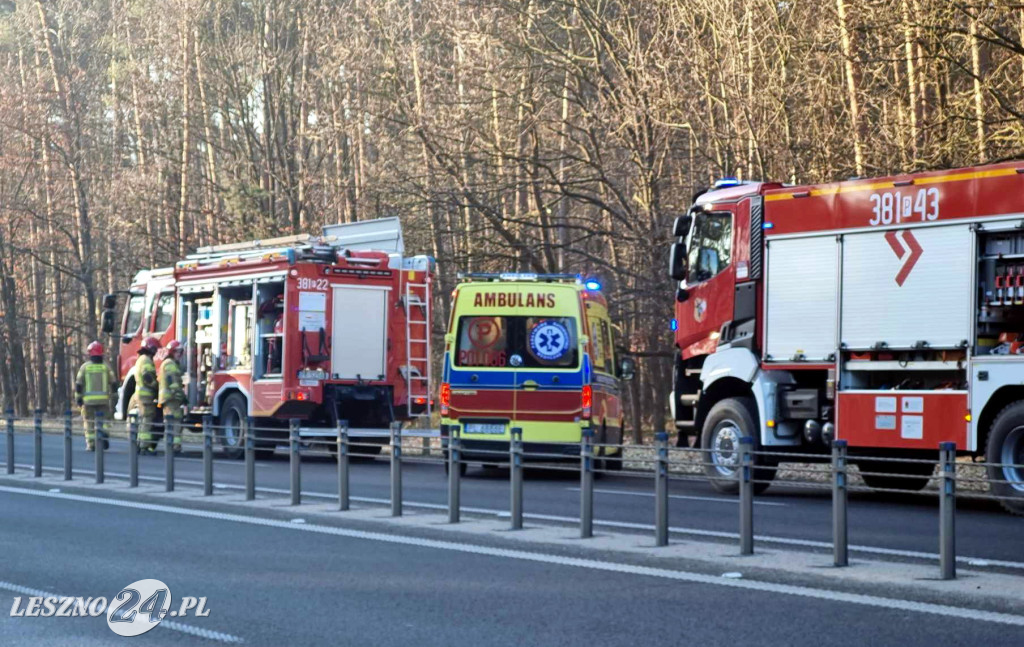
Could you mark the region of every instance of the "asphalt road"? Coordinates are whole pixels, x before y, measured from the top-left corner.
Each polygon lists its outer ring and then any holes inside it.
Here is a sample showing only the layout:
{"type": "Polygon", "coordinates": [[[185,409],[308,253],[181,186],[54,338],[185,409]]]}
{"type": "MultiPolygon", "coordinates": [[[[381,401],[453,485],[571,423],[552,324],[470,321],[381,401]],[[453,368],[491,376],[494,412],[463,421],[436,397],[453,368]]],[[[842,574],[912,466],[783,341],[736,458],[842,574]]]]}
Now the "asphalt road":
{"type": "MultiPolygon", "coordinates": [[[[935,555],[938,545],[938,501],[931,498],[878,493],[852,493],[849,508],[850,545],[885,551],[894,550],[935,555]]],[[[761,537],[810,542],[831,543],[831,494],[827,491],[776,485],[755,500],[755,532],[761,537]]],[[[957,553],[962,557],[1011,562],[1010,571],[1024,573],[1024,542],[1020,542],[1024,519],[1006,514],[994,502],[960,500],[957,517],[957,553]]],[[[670,526],[675,529],[700,534],[738,532],[738,508],[736,498],[717,494],[706,482],[674,480],[670,485],[670,526]]],[[[604,474],[595,484],[595,522],[618,524],[618,530],[652,531],[654,515],[653,479],[604,474]]],[[[525,515],[543,515],[571,522],[579,517],[578,473],[528,468],[524,488],[525,515]]],[[[506,514],[509,508],[508,470],[471,467],[462,484],[462,504],[467,508],[506,514]]],[[[403,469],[405,505],[446,506],[447,478],[440,462],[432,464],[406,463],[403,469]]],[[[389,466],[387,460],[352,459],[351,496],[386,502],[390,495],[389,466]]],[[[308,500],[319,500],[316,495],[337,496],[336,462],[325,454],[306,456],[302,464],[302,490],[308,500]]],[[[257,461],[257,487],[286,491],[289,486],[289,461],[281,449],[273,458],[257,461]]],[[[181,487],[197,487],[202,481],[201,453],[195,445],[177,458],[175,472],[181,487]]],[[[216,460],[214,481],[219,485],[238,488],[244,484],[244,463],[239,460],[216,460]]],[[[115,440],[106,455],[107,474],[128,475],[127,443],[115,440]]],[[[76,436],[73,456],[76,478],[92,478],[94,455],[85,452],[83,440],[76,436]]],[[[62,437],[44,434],[44,467],[61,468],[63,463],[62,437]]],[[[30,468],[33,452],[31,435],[18,433],[15,454],[19,472],[30,468]]],[[[141,478],[164,479],[163,455],[139,457],[141,478]]]]}
{"type": "Polygon", "coordinates": [[[207,630],[254,645],[372,644],[377,645],[623,645],[777,645],[786,647],[872,644],[916,646],[979,644],[988,647],[1020,645],[1021,628],[975,620],[701,583],[669,580],[632,572],[610,572],[578,565],[544,563],[497,555],[473,554],[443,547],[397,544],[391,541],[303,532],[299,528],[270,527],[149,510],[0,492],[0,609],[0,636],[4,645],[101,645],[116,640],[103,618],[11,618],[7,612],[13,598],[12,585],[71,595],[111,597],[130,582],[149,577],[166,582],[176,603],[184,595],[207,596],[208,618],[177,618],[178,630],[163,625],[132,640],[134,645],[216,644],[196,635],[207,630]]]}

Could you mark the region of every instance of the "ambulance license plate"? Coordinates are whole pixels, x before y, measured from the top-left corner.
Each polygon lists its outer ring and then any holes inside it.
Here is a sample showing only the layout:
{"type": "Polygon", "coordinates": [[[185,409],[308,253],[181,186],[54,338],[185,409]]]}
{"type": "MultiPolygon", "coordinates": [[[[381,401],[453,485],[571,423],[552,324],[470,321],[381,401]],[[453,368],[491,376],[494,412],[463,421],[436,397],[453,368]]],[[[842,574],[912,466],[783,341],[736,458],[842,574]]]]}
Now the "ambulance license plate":
{"type": "Polygon", "coordinates": [[[467,423],[465,426],[465,434],[476,434],[499,435],[504,434],[506,426],[501,423],[467,423]]]}

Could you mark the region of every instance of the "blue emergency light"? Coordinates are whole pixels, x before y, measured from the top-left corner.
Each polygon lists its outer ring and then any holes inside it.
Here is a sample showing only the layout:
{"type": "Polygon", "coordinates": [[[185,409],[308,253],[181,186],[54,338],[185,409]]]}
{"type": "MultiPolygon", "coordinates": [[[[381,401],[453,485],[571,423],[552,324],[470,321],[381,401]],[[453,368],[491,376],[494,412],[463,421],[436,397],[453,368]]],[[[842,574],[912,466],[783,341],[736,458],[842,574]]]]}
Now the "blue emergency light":
{"type": "Polygon", "coordinates": [[[714,188],[717,189],[736,186],[740,185],[742,183],[735,177],[724,177],[717,180],[714,184],[714,188]]]}
{"type": "Polygon", "coordinates": [[[593,291],[599,291],[602,287],[600,282],[596,280],[592,279],[588,279],[584,284],[587,289],[593,291]]]}
{"type": "Polygon", "coordinates": [[[678,330],[678,323],[677,319],[674,318],[670,320],[670,328],[673,332],[678,330]]]}

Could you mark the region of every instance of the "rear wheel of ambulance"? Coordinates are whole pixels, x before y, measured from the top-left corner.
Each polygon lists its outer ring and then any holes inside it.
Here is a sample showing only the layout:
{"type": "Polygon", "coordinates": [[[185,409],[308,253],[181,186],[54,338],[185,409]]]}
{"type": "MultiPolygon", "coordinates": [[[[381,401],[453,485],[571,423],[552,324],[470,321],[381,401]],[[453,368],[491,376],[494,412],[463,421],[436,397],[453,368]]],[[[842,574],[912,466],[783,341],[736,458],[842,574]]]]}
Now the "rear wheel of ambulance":
{"type": "Polygon", "coordinates": [[[1001,497],[1000,503],[1007,511],[1017,515],[1024,515],[1024,401],[1019,401],[1006,407],[999,413],[990,429],[986,449],[986,459],[990,490],[996,496],[1001,497]]]}
{"type": "MultiPolygon", "coordinates": [[[[459,466],[459,476],[465,476],[467,472],[468,468],[468,464],[464,461],[460,461],[459,466]]],[[[444,471],[447,476],[450,472],[450,466],[447,451],[444,451],[444,471]]]]}
{"type": "Polygon", "coordinates": [[[606,446],[601,448],[601,457],[596,463],[597,470],[600,470],[599,475],[604,472],[622,471],[623,465],[624,449],[621,447],[622,443],[621,425],[618,439],[609,437],[609,433],[607,425],[607,421],[602,423],[601,429],[597,437],[597,443],[600,445],[621,445],[616,448],[606,446]]]}
{"type": "Polygon", "coordinates": [[[248,424],[247,417],[247,409],[245,397],[238,393],[232,393],[225,400],[220,411],[218,428],[214,431],[224,454],[227,458],[238,459],[244,456],[244,434],[248,424]]]}
{"type": "MultiPolygon", "coordinates": [[[[740,460],[740,438],[749,437],[754,439],[752,450],[760,450],[756,404],[750,396],[724,399],[713,405],[705,421],[701,437],[702,459],[705,473],[713,487],[720,492],[728,494],[738,494],[737,470],[740,460]]],[[[753,464],[762,468],[753,471],[754,493],[760,493],[768,488],[776,473],[775,464],[764,457],[754,455],[753,464]]]]}

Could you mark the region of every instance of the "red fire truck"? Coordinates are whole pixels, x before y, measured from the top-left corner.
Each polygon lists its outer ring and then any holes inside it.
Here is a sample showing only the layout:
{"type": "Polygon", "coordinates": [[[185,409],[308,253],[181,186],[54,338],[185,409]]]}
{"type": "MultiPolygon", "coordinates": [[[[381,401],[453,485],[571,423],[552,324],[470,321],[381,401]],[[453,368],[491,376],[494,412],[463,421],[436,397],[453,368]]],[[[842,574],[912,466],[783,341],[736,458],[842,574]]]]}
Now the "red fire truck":
{"type": "MultiPolygon", "coordinates": [[[[690,211],[675,222],[669,272],[677,283],[674,326],[677,354],[671,403],[681,443],[696,442],[708,450],[704,471],[713,478],[734,475],[739,438],[750,435],[761,449],[774,452],[826,452],[833,438],[845,439],[863,471],[900,472],[903,477],[864,476],[869,487],[923,489],[934,465],[872,461],[866,457],[937,458],[939,442],[953,441],[960,452],[1003,465],[988,468],[991,489],[1011,512],[1024,513],[1024,161],[980,167],[806,186],[723,181],[697,197],[690,211]]],[[[735,492],[734,483],[713,479],[716,489],[735,492]]],[[[755,478],[771,480],[775,469],[759,469],[755,478]]]]}
{"type": "MultiPolygon", "coordinates": [[[[390,422],[431,416],[430,330],[433,259],[427,256],[404,257],[401,231],[397,217],[325,227],[321,236],[302,235],[202,248],[170,268],[141,271],[133,281],[121,321],[118,367],[121,383],[115,416],[121,420],[130,408],[136,382],[133,370],[143,338],[155,335],[163,346],[175,337],[185,345],[183,365],[190,422],[210,414],[223,429],[223,447],[231,455],[240,454],[242,433],[251,417],[259,428],[280,429],[280,438],[286,437],[288,420],[301,419],[303,437],[334,436],[338,420],[348,420],[353,435],[376,434],[383,444],[390,422]]],[[[272,451],[277,442],[274,432],[260,432],[259,451],[272,451]]],[[[114,331],[113,311],[104,315],[104,328],[114,331]]],[[[116,300],[108,296],[104,305],[113,309],[116,300]]]]}

